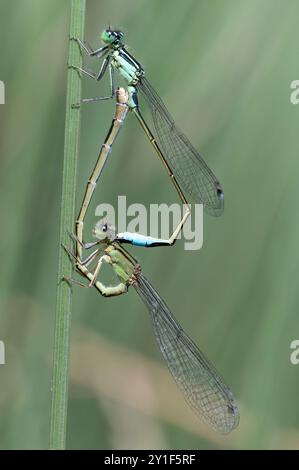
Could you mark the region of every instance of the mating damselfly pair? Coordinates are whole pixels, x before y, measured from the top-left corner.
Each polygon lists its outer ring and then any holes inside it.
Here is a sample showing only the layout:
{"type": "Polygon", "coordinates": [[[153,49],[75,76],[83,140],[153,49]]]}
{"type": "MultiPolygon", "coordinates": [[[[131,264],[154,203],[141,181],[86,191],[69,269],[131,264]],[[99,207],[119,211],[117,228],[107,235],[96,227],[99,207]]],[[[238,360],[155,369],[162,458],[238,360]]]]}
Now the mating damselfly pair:
{"type": "Polygon", "coordinates": [[[95,50],[85,43],[76,39],[82,50],[92,57],[104,58],[98,75],[81,68],[79,71],[99,81],[109,68],[111,83],[111,96],[84,99],[83,102],[94,102],[112,98],[115,94],[115,70],[119,71],[120,75],[127,81],[127,91],[121,88],[117,91],[116,113],[95,167],[87,186],[84,198],[76,225],[76,253],[74,257],[77,270],[90,281],[88,287],[94,287],[104,296],[108,297],[125,294],[132,285],[149,310],[155,338],[168,367],[183,395],[194,411],[216,430],[222,433],[230,432],[237,426],[239,419],[238,409],[232,393],[216,370],[183,330],[155,289],[142,273],[139,263],[124,247],[123,242],[143,246],[172,245],[190,212],[187,212],[169,240],[161,240],[129,233],[117,234],[108,221],[97,223],[94,230],[95,242],[83,243],[83,227],[85,215],[96,185],[112,146],[129,109],[134,113],[165,166],[182,202],[186,204],[193,202],[203,203],[207,211],[214,215],[220,215],[223,210],[223,192],[217,179],[183,133],[179,131],[161,99],[149,83],[140,64],[127,51],[123,43],[123,33],[109,28],[101,34],[105,46],[95,50]],[[98,277],[103,263],[110,264],[120,282],[115,286],[106,286],[99,281],[98,277]],[[157,139],[142,116],[138,101],[139,91],[143,95],[151,109],[157,139]],[[95,250],[86,259],[82,259],[82,248],[95,250]],[[93,262],[96,266],[91,269],[93,262]]]}

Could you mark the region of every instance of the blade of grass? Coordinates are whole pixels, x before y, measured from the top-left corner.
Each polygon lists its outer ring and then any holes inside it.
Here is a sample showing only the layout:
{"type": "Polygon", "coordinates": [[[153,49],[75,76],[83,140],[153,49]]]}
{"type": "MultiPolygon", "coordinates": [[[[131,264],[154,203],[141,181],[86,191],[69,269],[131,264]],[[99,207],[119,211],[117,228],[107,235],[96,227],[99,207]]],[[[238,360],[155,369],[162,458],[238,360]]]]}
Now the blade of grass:
{"type": "MultiPolygon", "coordinates": [[[[52,396],[50,442],[50,449],[64,449],[66,440],[67,409],[68,401],[68,380],[71,313],[71,299],[72,295],[71,288],[66,282],[61,282],[63,276],[72,276],[72,263],[63,249],[61,244],[71,247],[68,232],[72,233],[74,229],[76,176],[79,143],[80,109],[73,109],[71,104],[80,102],[81,96],[81,81],[77,72],[69,67],[67,78],[67,87],[65,135],[62,190],[59,247],[58,275],[54,335],[53,369],[52,384],[52,396]]],[[[70,37],[77,37],[83,39],[85,12],[85,0],[71,0],[70,27],[70,37]]],[[[68,64],[81,66],[82,58],[77,44],[70,40],[69,49],[68,64]]]]}

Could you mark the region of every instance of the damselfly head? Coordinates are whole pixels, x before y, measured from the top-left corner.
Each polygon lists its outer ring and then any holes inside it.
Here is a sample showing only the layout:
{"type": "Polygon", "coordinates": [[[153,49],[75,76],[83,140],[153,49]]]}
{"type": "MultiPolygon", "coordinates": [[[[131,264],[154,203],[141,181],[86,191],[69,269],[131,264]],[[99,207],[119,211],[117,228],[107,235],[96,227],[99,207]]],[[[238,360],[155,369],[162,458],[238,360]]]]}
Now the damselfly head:
{"type": "Polygon", "coordinates": [[[116,235],[116,231],[114,225],[110,224],[106,221],[100,220],[101,221],[97,222],[93,230],[93,236],[100,242],[106,243],[114,240],[116,235]]]}
{"type": "Polygon", "coordinates": [[[118,30],[114,30],[110,28],[110,25],[109,28],[104,30],[101,35],[101,38],[104,43],[108,45],[118,45],[123,42],[122,41],[124,36],[124,34],[122,31],[118,30]]]}

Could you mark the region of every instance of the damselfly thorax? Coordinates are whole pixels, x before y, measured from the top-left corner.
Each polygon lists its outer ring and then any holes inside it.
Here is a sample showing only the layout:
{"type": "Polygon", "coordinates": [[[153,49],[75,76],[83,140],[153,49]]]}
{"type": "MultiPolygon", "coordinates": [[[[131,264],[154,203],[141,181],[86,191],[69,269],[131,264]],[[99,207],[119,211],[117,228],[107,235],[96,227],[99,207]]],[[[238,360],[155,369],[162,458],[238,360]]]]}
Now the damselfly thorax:
{"type": "Polygon", "coordinates": [[[136,61],[136,59],[123,47],[118,48],[120,49],[115,50],[112,54],[112,59],[111,63],[114,68],[118,70],[120,74],[128,83],[128,85],[136,85],[139,81],[140,77],[144,76],[144,71],[140,63],[136,61]]]}

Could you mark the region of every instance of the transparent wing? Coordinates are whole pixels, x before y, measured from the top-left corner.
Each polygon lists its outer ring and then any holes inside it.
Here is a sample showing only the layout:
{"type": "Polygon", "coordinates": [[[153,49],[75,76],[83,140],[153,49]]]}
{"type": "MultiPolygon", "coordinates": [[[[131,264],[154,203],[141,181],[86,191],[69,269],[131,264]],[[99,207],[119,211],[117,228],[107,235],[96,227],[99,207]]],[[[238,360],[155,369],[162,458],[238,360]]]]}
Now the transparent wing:
{"type": "Polygon", "coordinates": [[[137,86],[146,100],[151,110],[153,120],[158,139],[163,151],[164,155],[180,186],[184,193],[189,196],[189,202],[194,203],[203,203],[206,211],[212,215],[218,216],[222,214],[224,205],[223,191],[219,182],[208,166],[188,139],[176,126],[173,119],[169,113],[161,99],[145,77],[142,77],[137,86]]]}
{"type": "Polygon", "coordinates": [[[214,367],[186,334],[173,316],[164,302],[147,279],[140,273],[135,289],[150,311],[154,333],[157,343],[171,373],[189,405],[207,423],[220,433],[229,433],[238,425],[239,419],[238,409],[232,393],[214,367]]]}

